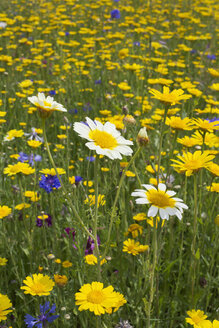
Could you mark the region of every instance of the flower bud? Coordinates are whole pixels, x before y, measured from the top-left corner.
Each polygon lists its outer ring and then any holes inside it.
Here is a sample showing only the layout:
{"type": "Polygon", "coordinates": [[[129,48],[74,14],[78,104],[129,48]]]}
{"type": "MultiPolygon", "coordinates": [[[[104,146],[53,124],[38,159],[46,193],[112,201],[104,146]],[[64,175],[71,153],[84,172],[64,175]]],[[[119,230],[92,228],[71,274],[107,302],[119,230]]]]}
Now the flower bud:
{"type": "Polygon", "coordinates": [[[146,146],[149,141],[149,139],[147,133],[146,127],[142,127],[144,128],[141,128],[137,136],[137,139],[136,140],[139,145],[139,146],[143,147],[141,146],[146,146]]]}

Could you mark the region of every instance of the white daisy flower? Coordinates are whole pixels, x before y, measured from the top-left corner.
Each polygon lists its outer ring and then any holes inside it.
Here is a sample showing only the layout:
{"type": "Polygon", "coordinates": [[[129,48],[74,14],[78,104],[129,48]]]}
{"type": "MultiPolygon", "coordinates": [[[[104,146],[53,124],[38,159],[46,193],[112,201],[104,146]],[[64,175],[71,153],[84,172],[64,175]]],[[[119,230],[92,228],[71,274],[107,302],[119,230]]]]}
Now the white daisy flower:
{"type": "Polygon", "coordinates": [[[86,119],[86,123],[80,123],[78,122],[74,123],[74,130],[78,133],[80,137],[87,139],[89,142],[85,143],[87,147],[92,150],[95,150],[97,154],[101,155],[105,155],[111,159],[122,159],[121,154],[127,156],[131,156],[133,150],[127,145],[133,145],[133,141],[126,140],[116,128],[114,124],[107,122],[104,124],[98,121],[93,121],[87,117],[86,119]]]}
{"type": "Polygon", "coordinates": [[[188,206],[184,204],[182,199],[173,197],[176,193],[174,191],[166,190],[166,185],[162,183],[158,183],[158,189],[151,185],[144,184],[142,185],[146,190],[141,189],[137,189],[130,195],[137,197],[136,202],[138,204],[152,204],[147,213],[148,217],[155,217],[159,210],[159,214],[162,219],[169,219],[169,216],[176,215],[179,219],[183,219],[182,218],[183,209],[188,209],[188,206]]]}
{"type": "Polygon", "coordinates": [[[55,101],[54,101],[53,97],[47,96],[49,97],[45,97],[44,93],[38,93],[38,96],[36,96],[28,97],[28,100],[37,107],[39,114],[41,117],[45,118],[49,117],[52,113],[54,111],[58,111],[67,112],[67,110],[60,104],[55,101]]]}

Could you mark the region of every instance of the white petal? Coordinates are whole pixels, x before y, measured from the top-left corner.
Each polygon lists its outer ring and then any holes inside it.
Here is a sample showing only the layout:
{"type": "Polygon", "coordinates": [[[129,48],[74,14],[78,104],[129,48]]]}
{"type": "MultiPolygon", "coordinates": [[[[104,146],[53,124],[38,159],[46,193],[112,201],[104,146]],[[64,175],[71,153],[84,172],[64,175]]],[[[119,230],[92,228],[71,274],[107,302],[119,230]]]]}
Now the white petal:
{"type": "Polygon", "coordinates": [[[146,184],[142,184],[142,185],[145,189],[149,190],[154,189],[152,190],[157,190],[154,186],[146,184]]]}
{"type": "Polygon", "coordinates": [[[164,219],[168,220],[169,219],[169,215],[167,211],[165,210],[167,209],[160,208],[159,210],[160,216],[163,220],[164,219]]]}
{"type": "Polygon", "coordinates": [[[136,198],[136,203],[139,204],[147,204],[147,200],[143,198],[138,198],[137,200],[136,198]]]}
{"type": "Polygon", "coordinates": [[[165,192],[167,193],[166,194],[170,195],[168,196],[173,196],[177,193],[174,191],[169,190],[165,192]]]}
{"type": "Polygon", "coordinates": [[[97,128],[97,126],[94,121],[93,121],[88,117],[86,117],[87,124],[88,124],[91,129],[92,130],[96,130],[97,128]]]}
{"type": "Polygon", "coordinates": [[[166,189],[166,185],[162,183],[159,183],[158,186],[158,190],[164,191],[165,193],[166,189]]]}
{"type": "Polygon", "coordinates": [[[153,206],[152,205],[148,211],[147,215],[150,217],[152,217],[156,216],[158,211],[158,207],[153,206]]]}

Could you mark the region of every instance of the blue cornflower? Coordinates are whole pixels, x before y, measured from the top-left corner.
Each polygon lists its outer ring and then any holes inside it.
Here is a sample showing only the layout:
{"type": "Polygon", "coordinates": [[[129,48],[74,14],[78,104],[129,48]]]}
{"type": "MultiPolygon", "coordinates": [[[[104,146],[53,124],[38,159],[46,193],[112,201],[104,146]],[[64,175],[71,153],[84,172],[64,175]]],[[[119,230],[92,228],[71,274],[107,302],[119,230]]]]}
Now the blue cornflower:
{"type": "Polygon", "coordinates": [[[54,90],[50,90],[49,93],[50,96],[52,96],[56,95],[56,91],[54,90]]]}
{"type": "Polygon", "coordinates": [[[101,84],[102,83],[101,79],[99,79],[95,81],[96,86],[97,84],[101,84]]]}
{"type": "Polygon", "coordinates": [[[132,44],[135,46],[140,46],[140,42],[137,41],[132,44]]]}
{"type": "Polygon", "coordinates": [[[121,17],[120,12],[118,9],[115,9],[111,11],[111,19],[115,19],[113,18],[118,19],[121,17]]]}
{"type": "Polygon", "coordinates": [[[26,324],[28,328],[37,327],[37,328],[41,328],[45,327],[47,323],[51,323],[52,322],[60,316],[58,315],[49,315],[54,313],[56,309],[56,305],[54,303],[51,308],[50,310],[50,303],[49,301],[44,304],[45,305],[40,305],[40,315],[35,318],[32,316],[28,314],[25,315],[25,324],[26,324]]]}
{"type": "Polygon", "coordinates": [[[87,160],[91,162],[95,161],[95,157],[93,156],[89,156],[85,158],[87,159],[87,160]]]}
{"type": "Polygon", "coordinates": [[[216,55],[212,54],[213,55],[208,54],[207,57],[208,59],[212,60],[216,60],[216,55]]]}
{"type": "Polygon", "coordinates": [[[78,113],[78,110],[76,109],[70,109],[68,112],[68,113],[73,114],[73,115],[78,113]]]}
{"type": "Polygon", "coordinates": [[[61,186],[60,182],[57,176],[58,175],[41,175],[41,177],[39,183],[40,188],[42,188],[48,193],[49,193],[54,189],[59,189],[61,186]]]}
{"type": "Polygon", "coordinates": [[[83,179],[81,176],[75,176],[75,184],[79,184],[83,179]]]}
{"type": "Polygon", "coordinates": [[[66,34],[64,35],[69,36],[69,32],[68,31],[64,33],[66,34]]]}
{"type": "Polygon", "coordinates": [[[18,162],[19,161],[23,163],[26,162],[30,161],[29,160],[29,155],[26,154],[22,152],[19,152],[18,162]]]}

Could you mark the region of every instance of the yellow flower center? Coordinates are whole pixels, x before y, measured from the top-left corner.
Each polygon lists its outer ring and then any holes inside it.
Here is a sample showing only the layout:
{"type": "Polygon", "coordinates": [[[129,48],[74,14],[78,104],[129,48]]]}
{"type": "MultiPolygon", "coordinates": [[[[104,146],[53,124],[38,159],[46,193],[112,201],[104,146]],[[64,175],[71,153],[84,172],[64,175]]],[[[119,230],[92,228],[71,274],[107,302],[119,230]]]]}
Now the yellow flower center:
{"type": "Polygon", "coordinates": [[[51,107],[51,103],[50,103],[46,101],[44,101],[44,105],[48,107],[51,107]]]}
{"type": "Polygon", "coordinates": [[[196,170],[200,168],[201,168],[201,164],[200,161],[196,160],[192,159],[194,160],[190,160],[189,162],[185,163],[185,168],[188,169],[196,170]]]}
{"type": "Polygon", "coordinates": [[[146,195],[149,201],[152,205],[157,207],[160,208],[165,208],[169,207],[174,208],[176,201],[163,191],[153,189],[146,192],[146,195]]]}
{"type": "Polygon", "coordinates": [[[204,320],[197,315],[194,315],[192,318],[193,322],[196,324],[200,323],[200,322],[204,320]]]}
{"type": "Polygon", "coordinates": [[[44,285],[39,282],[35,283],[34,284],[31,288],[36,294],[43,293],[45,292],[45,285],[44,285]]]}
{"type": "Polygon", "coordinates": [[[94,304],[101,304],[105,299],[106,298],[103,292],[98,290],[92,290],[87,296],[87,301],[94,304]]]}
{"type": "Polygon", "coordinates": [[[113,149],[117,147],[118,145],[118,143],[116,139],[110,134],[104,131],[102,131],[95,129],[97,130],[91,130],[89,134],[89,138],[93,140],[95,143],[95,145],[99,146],[104,149],[113,149]]]}

